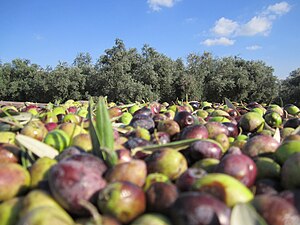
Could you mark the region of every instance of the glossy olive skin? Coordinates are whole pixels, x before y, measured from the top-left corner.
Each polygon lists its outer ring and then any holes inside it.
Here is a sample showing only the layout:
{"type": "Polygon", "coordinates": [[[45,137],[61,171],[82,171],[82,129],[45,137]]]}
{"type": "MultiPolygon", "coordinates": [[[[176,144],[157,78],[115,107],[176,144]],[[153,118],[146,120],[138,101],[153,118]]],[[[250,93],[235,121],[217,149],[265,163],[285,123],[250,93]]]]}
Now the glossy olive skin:
{"type": "Polygon", "coordinates": [[[195,121],[194,118],[190,112],[186,111],[179,111],[181,112],[177,112],[174,118],[174,122],[175,120],[179,125],[181,129],[182,129],[187,126],[194,124],[195,121]]]}
{"type": "Polygon", "coordinates": [[[229,137],[234,137],[234,138],[238,136],[239,134],[239,129],[237,124],[230,122],[226,122],[222,123],[227,127],[229,133],[228,134],[229,137]]]}
{"type": "Polygon", "coordinates": [[[145,211],[146,207],[146,198],[143,189],[134,184],[130,182],[124,181],[114,182],[110,183],[102,190],[99,193],[97,201],[97,205],[99,209],[103,214],[112,216],[117,219],[121,222],[125,224],[129,223],[140,215],[145,211]]]}
{"type": "Polygon", "coordinates": [[[190,101],[189,103],[192,107],[195,111],[196,110],[199,109],[200,105],[200,102],[196,101],[190,101]]]}
{"type": "Polygon", "coordinates": [[[21,166],[21,165],[16,163],[12,163],[8,162],[10,163],[0,163],[0,202],[11,199],[14,197],[22,195],[28,190],[30,185],[31,179],[29,171],[21,166]]]}
{"type": "Polygon", "coordinates": [[[146,179],[147,173],[146,163],[142,160],[135,159],[129,160],[131,161],[120,163],[118,164],[108,170],[105,175],[105,178],[109,183],[117,181],[128,181],[141,187],[144,185],[146,179]]]}
{"type": "Polygon", "coordinates": [[[181,131],[179,135],[179,136],[181,140],[188,139],[198,138],[199,139],[204,139],[208,138],[208,133],[207,128],[203,125],[189,125],[191,126],[184,127],[181,131]]]}
{"type": "Polygon", "coordinates": [[[209,122],[208,121],[205,125],[206,129],[207,127],[208,133],[208,137],[210,138],[214,138],[218,135],[222,133],[223,133],[228,136],[229,136],[229,131],[227,127],[227,126],[222,123],[213,121],[209,122]]]}
{"type": "Polygon", "coordinates": [[[139,217],[130,224],[131,225],[172,225],[170,221],[167,216],[164,215],[160,213],[145,213],[139,217]]]}
{"type": "Polygon", "coordinates": [[[243,154],[228,154],[222,158],[219,164],[217,165],[216,170],[217,173],[224,173],[230,175],[234,177],[240,181],[248,187],[251,187],[254,183],[256,179],[257,174],[257,170],[255,162],[249,157],[243,154]]]}
{"type": "Polygon", "coordinates": [[[72,156],[75,155],[85,154],[87,152],[85,151],[81,148],[77,146],[71,146],[69,147],[68,147],[56,157],[56,160],[60,161],[64,159],[72,156]]]}
{"type": "Polygon", "coordinates": [[[163,121],[169,118],[164,114],[160,113],[159,114],[155,114],[153,117],[153,119],[155,123],[155,127],[157,127],[157,126],[160,121],[163,121]]]}
{"type": "Polygon", "coordinates": [[[21,150],[19,147],[13,144],[5,143],[0,143],[0,163],[10,163],[8,162],[14,163],[18,163],[20,162],[21,150]]]}
{"type": "Polygon", "coordinates": [[[285,120],[284,127],[291,127],[296,129],[300,124],[300,118],[292,118],[288,119],[286,122],[285,120]]]}
{"type": "Polygon", "coordinates": [[[158,102],[151,102],[148,107],[149,107],[153,115],[155,115],[159,113],[161,109],[161,104],[158,102]]]}
{"type": "Polygon", "coordinates": [[[288,158],[284,163],[281,168],[281,185],[286,189],[296,189],[300,187],[299,171],[300,165],[300,153],[298,152],[299,153],[295,153],[288,157],[288,158]]]}
{"type": "Polygon", "coordinates": [[[197,161],[204,158],[211,158],[220,159],[222,156],[222,150],[219,145],[216,144],[207,140],[200,140],[191,144],[189,149],[188,150],[191,157],[194,161],[197,161]]]}
{"type": "Polygon", "coordinates": [[[150,155],[145,158],[145,161],[147,165],[147,169],[148,173],[157,173],[155,172],[161,173],[167,176],[171,180],[176,180],[187,168],[187,162],[184,156],[179,152],[175,151],[171,148],[164,148],[155,151],[150,155]]]}
{"type": "Polygon", "coordinates": [[[142,138],[136,137],[132,138],[131,138],[123,144],[125,148],[131,150],[129,149],[133,149],[137,147],[146,146],[151,144],[150,142],[142,138]]]}
{"type": "Polygon", "coordinates": [[[48,131],[45,126],[43,122],[39,120],[35,120],[31,121],[24,126],[20,132],[21,134],[29,136],[38,140],[41,141],[43,140],[48,132],[48,131]]]}
{"type": "Polygon", "coordinates": [[[152,133],[154,131],[155,125],[154,121],[150,116],[142,114],[137,114],[132,118],[130,123],[129,125],[135,128],[139,127],[144,128],[148,130],[152,133]]]}
{"type": "Polygon", "coordinates": [[[170,142],[171,140],[170,141],[170,136],[167,132],[157,131],[159,132],[154,132],[151,136],[151,142],[154,144],[165,144],[170,142]]]}
{"type": "Polygon", "coordinates": [[[196,180],[201,178],[207,174],[208,173],[204,170],[200,168],[188,168],[176,181],[176,185],[179,190],[183,192],[186,191],[190,191],[192,186],[196,180]]]}
{"type": "Polygon", "coordinates": [[[109,108],[108,111],[110,118],[112,118],[117,117],[122,115],[122,111],[121,108],[117,107],[111,107],[113,108],[109,108]]]}
{"type": "Polygon", "coordinates": [[[145,106],[139,109],[134,112],[133,116],[136,117],[139,115],[145,115],[151,117],[153,116],[152,110],[149,108],[145,106]]]}
{"type": "Polygon", "coordinates": [[[101,175],[106,171],[107,167],[102,160],[92,155],[88,154],[78,154],[66,158],[60,161],[50,169],[48,176],[50,189],[52,194],[56,200],[64,208],[68,211],[73,214],[80,215],[88,215],[88,212],[81,206],[80,201],[82,199],[88,201],[95,202],[97,193],[105,187],[107,183],[101,175]]]}
{"type": "Polygon", "coordinates": [[[197,192],[185,192],[180,195],[171,207],[169,213],[171,220],[174,225],[207,225],[211,224],[230,225],[230,214],[231,210],[221,201],[209,194],[197,192]]]}
{"type": "Polygon", "coordinates": [[[264,218],[267,223],[267,224],[278,225],[286,225],[290,224],[293,225],[300,224],[300,218],[298,213],[295,207],[283,198],[275,195],[270,195],[264,194],[262,195],[258,195],[253,199],[252,204],[260,215],[264,218]]]}
{"type": "Polygon", "coordinates": [[[160,121],[157,126],[157,130],[160,132],[165,132],[169,134],[170,138],[174,137],[175,136],[180,132],[180,128],[179,124],[175,121],[170,119],[166,119],[168,120],[160,121]]]}
{"type": "Polygon", "coordinates": [[[243,133],[252,132],[261,131],[263,127],[264,121],[263,117],[258,113],[256,112],[248,112],[244,114],[243,114],[240,119],[239,122],[239,126],[242,128],[243,132],[243,133]]]}
{"type": "Polygon", "coordinates": [[[156,212],[161,213],[165,212],[166,213],[169,208],[177,198],[179,194],[179,192],[177,188],[173,183],[159,182],[154,182],[149,188],[146,192],[146,194],[147,210],[151,212],[156,212]]]}
{"type": "Polygon", "coordinates": [[[274,153],[278,147],[279,146],[279,142],[272,137],[268,135],[259,134],[261,135],[256,135],[250,138],[243,147],[242,150],[243,153],[251,157],[260,156],[258,155],[269,153],[274,153]]]}

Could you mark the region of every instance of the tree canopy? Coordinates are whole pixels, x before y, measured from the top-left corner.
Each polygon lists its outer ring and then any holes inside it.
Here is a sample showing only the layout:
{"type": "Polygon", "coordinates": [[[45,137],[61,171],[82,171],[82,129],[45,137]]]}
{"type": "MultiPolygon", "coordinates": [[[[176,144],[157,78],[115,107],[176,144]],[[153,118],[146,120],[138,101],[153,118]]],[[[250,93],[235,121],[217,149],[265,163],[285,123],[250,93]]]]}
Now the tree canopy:
{"type": "Polygon", "coordinates": [[[290,73],[290,74],[286,79],[282,81],[282,90],[280,95],[282,99],[286,102],[292,103],[298,105],[300,105],[300,68],[298,68],[290,73]]]}
{"type": "Polygon", "coordinates": [[[84,100],[91,96],[107,96],[110,101],[122,102],[126,103],[143,100],[148,101],[156,100],[170,102],[188,97],[193,100],[204,101],[221,102],[226,97],[234,101],[249,101],[268,102],[273,99],[282,98],[285,103],[300,103],[300,68],[293,70],[287,79],[280,81],[273,73],[273,68],[267,65],[262,61],[249,61],[236,56],[217,58],[207,51],[201,54],[195,53],[190,53],[185,60],[181,58],[174,60],[161,53],[157,52],[153,47],[145,44],[139,52],[136,48],[127,48],[122,40],[116,39],[113,47],[106,50],[94,63],[89,53],[79,53],[71,65],[60,61],[57,66],[53,68],[49,67],[45,68],[31,62],[27,59],[15,59],[8,63],[0,63],[0,100],[43,102],[48,102],[57,100],[64,101],[69,99],[84,100]]]}

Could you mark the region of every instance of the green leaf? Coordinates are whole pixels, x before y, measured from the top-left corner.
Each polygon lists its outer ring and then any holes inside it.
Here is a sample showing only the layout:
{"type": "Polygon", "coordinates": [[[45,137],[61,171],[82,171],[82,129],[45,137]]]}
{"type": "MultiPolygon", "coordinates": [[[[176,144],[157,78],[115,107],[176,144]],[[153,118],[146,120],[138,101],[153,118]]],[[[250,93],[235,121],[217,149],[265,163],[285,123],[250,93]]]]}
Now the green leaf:
{"type": "Polygon", "coordinates": [[[264,220],[256,211],[253,207],[253,206],[248,203],[237,203],[232,210],[230,225],[268,225],[264,220]]]}
{"type": "Polygon", "coordinates": [[[225,102],[228,107],[236,111],[239,116],[240,114],[238,111],[238,109],[237,111],[234,105],[233,105],[229,99],[225,97],[225,102]]]}
{"type": "Polygon", "coordinates": [[[31,113],[27,112],[22,112],[17,115],[11,115],[7,117],[3,117],[3,119],[7,119],[5,118],[9,119],[8,118],[12,120],[16,120],[21,122],[24,121],[28,121],[32,119],[33,117],[33,115],[31,113]]]}
{"type": "Polygon", "coordinates": [[[164,148],[171,148],[175,150],[175,151],[179,151],[187,148],[188,146],[194,142],[201,140],[202,139],[188,139],[184,140],[176,141],[164,144],[160,144],[145,146],[135,148],[131,150],[133,156],[136,152],[140,151],[149,152],[151,152],[150,153],[157,150],[164,148]]]}
{"type": "Polygon", "coordinates": [[[217,142],[217,141],[210,139],[203,139],[196,138],[192,139],[189,139],[177,141],[169,142],[171,143],[161,144],[151,145],[147,146],[137,147],[131,150],[131,154],[135,156],[136,152],[141,151],[148,153],[164,148],[171,148],[175,151],[178,151],[183,150],[187,148],[193,143],[197,141],[203,140],[204,141],[208,141],[218,145],[222,151],[223,153],[224,151],[224,150],[220,143],[217,142]]]}
{"type": "Polygon", "coordinates": [[[7,116],[0,118],[2,123],[3,122],[6,122],[16,127],[23,128],[23,124],[28,122],[32,119],[33,115],[29,113],[25,112],[19,113],[15,115],[12,115],[7,112],[8,111],[3,111],[3,113],[7,116]]]}
{"type": "Polygon", "coordinates": [[[25,135],[19,134],[17,134],[16,137],[17,142],[21,145],[25,147],[28,151],[30,151],[39,157],[48,157],[54,159],[59,153],[57,150],[50,146],[46,144],[31,137],[25,135]]]}
{"type": "Polygon", "coordinates": [[[90,98],[88,110],[89,126],[89,132],[91,136],[92,145],[93,147],[92,151],[94,155],[100,157],[102,159],[104,159],[102,152],[100,149],[100,144],[98,135],[95,128],[93,117],[93,107],[94,103],[92,98],[90,98]]]}
{"type": "Polygon", "coordinates": [[[96,128],[99,135],[100,141],[99,139],[100,145],[101,147],[106,148],[112,150],[114,149],[114,139],[113,130],[108,111],[105,103],[105,99],[102,97],[100,97],[97,105],[96,114],[96,128]]]}
{"type": "Polygon", "coordinates": [[[96,111],[96,131],[100,145],[101,149],[105,149],[106,157],[104,157],[104,159],[107,163],[108,165],[112,166],[116,164],[117,162],[117,155],[115,151],[114,150],[114,136],[112,124],[110,120],[109,113],[106,106],[106,102],[104,97],[99,97],[99,100],[97,104],[96,111]]]}
{"type": "Polygon", "coordinates": [[[0,117],[10,116],[14,115],[18,115],[20,114],[16,108],[15,107],[13,108],[7,108],[3,107],[2,109],[1,107],[0,113],[0,117]]]}

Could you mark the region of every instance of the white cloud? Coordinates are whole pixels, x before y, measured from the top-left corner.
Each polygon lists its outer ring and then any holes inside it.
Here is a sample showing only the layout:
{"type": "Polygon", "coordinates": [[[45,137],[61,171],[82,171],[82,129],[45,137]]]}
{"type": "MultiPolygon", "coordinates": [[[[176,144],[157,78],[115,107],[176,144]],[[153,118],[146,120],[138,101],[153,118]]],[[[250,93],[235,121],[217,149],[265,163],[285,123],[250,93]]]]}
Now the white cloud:
{"type": "Polygon", "coordinates": [[[261,46],[257,45],[253,45],[251,46],[247,46],[246,49],[252,51],[258,50],[262,48],[261,46]]]}
{"type": "Polygon", "coordinates": [[[170,8],[173,7],[176,1],[177,0],[147,0],[147,4],[148,3],[150,8],[154,11],[158,11],[161,10],[161,7],[166,7],[170,8]]]}
{"type": "Polygon", "coordinates": [[[221,18],[215,22],[215,26],[212,29],[212,30],[216,35],[223,36],[228,36],[235,32],[239,25],[238,24],[238,23],[232,20],[223,17],[221,18]]]}
{"type": "Polygon", "coordinates": [[[259,16],[255,16],[249,21],[245,24],[242,24],[237,31],[236,35],[237,34],[239,36],[253,36],[259,34],[268,35],[272,27],[272,21],[269,17],[259,16]]]}
{"type": "Polygon", "coordinates": [[[268,6],[267,11],[266,9],[266,13],[274,13],[278,15],[282,15],[287,13],[291,10],[291,6],[286,2],[279,2],[281,3],[277,3],[273,5],[268,6]]]}
{"type": "Polygon", "coordinates": [[[235,42],[235,40],[229,39],[225,37],[219,37],[221,38],[211,39],[207,39],[201,43],[204,45],[209,46],[221,45],[226,46],[233,45],[235,42]]]}
{"type": "Polygon", "coordinates": [[[223,17],[222,17],[216,21],[214,26],[211,30],[213,35],[225,37],[249,36],[262,35],[266,36],[270,33],[273,24],[276,19],[280,16],[287,13],[291,10],[291,5],[284,1],[269,6],[259,14],[254,16],[246,22],[242,22],[236,21],[223,17]]]}

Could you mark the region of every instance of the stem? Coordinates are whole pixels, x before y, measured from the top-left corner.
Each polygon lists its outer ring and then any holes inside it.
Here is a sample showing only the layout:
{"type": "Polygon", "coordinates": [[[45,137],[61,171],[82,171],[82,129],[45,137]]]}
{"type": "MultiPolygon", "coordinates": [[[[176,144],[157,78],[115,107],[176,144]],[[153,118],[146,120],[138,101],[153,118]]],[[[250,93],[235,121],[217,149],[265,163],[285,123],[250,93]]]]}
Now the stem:
{"type": "Polygon", "coordinates": [[[100,225],[104,224],[102,222],[102,217],[99,213],[96,207],[91,203],[90,202],[83,199],[81,199],[80,201],[79,199],[79,204],[83,207],[88,211],[89,211],[89,212],[93,218],[94,221],[96,225],[100,225]]]}

